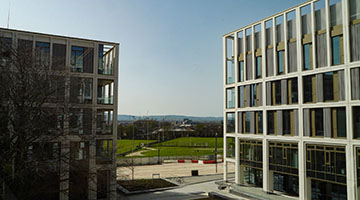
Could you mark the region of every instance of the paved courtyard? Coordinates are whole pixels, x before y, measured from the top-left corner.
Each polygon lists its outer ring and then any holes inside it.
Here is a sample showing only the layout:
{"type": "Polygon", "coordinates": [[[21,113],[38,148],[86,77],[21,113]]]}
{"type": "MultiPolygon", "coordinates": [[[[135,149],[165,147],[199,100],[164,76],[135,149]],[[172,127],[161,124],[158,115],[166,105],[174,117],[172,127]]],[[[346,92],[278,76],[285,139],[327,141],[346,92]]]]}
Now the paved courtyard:
{"type": "MultiPolygon", "coordinates": [[[[176,177],[191,176],[191,170],[198,170],[200,176],[205,175],[216,174],[216,164],[209,164],[187,163],[167,163],[165,164],[157,165],[153,165],[135,166],[134,171],[134,179],[148,179],[152,178],[152,174],[160,174],[160,178],[172,177],[176,177]]],[[[131,179],[131,169],[128,167],[117,167],[117,179],[131,179]]],[[[217,173],[222,175],[223,171],[223,163],[217,163],[217,173]]],[[[234,172],[235,166],[230,164],[228,167],[229,172],[234,172]]]]}

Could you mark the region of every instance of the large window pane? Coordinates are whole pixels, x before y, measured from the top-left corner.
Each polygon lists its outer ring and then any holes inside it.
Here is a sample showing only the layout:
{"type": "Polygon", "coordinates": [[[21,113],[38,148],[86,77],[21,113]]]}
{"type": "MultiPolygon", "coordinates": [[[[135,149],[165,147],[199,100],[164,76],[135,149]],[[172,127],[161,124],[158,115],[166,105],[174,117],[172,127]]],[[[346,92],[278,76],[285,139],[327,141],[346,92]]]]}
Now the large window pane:
{"type": "Polygon", "coordinates": [[[112,140],[96,140],[96,164],[111,164],[112,162],[113,148],[112,144],[113,145],[112,140]]]}
{"type": "Polygon", "coordinates": [[[98,63],[98,73],[101,74],[109,75],[113,75],[114,66],[115,62],[115,54],[116,54],[115,50],[115,46],[112,46],[100,44],[98,47],[99,48],[98,63]]]}
{"type": "Polygon", "coordinates": [[[227,101],[226,108],[234,108],[235,106],[235,88],[228,88],[230,89],[226,89],[227,101]]]}
{"type": "Polygon", "coordinates": [[[96,127],[96,133],[99,134],[105,134],[105,135],[114,133],[113,132],[113,110],[97,110],[96,127]]]}
{"type": "Polygon", "coordinates": [[[310,70],[311,68],[311,53],[310,48],[311,50],[311,44],[305,44],[303,47],[303,58],[304,66],[304,70],[310,70]]]}
{"type": "Polygon", "coordinates": [[[324,73],[324,77],[323,75],[324,81],[324,100],[327,101],[333,101],[334,99],[334,92],[333,85],[334,73],[332,72],[331,72],[324,73]]]}
{"type": "Polygon", "coordinates": [[[71,57],[71,71],[74,72],[78,72],[93,73],[93,63],[94,52],[93,48],[81,47],[76,46],[72,46],[71,57]]]}
{"type": "Polygon", "coordinates": [[[353,130],[354,138],[360,138],[360,106],[356,106],[354,107],[353,108],[353,120],[352,124],[353,126],[353,130]]]}
{"type": "Polygon", "coordinates": [[[65,69],[66,61],[66,45],[64,44],[59,44],[53,43],[52,58],[52,69],[55,70],[63,70],[65,69]]]}
{"type": "Polygon", "coordinates": [[[113,104],[114,92],[114,81],[112,80],[105,80],[99,79],[98,82],[98,92],[97,103],[100,104],[113,104]]]}
{"type": "Polygon", "coordinates": [[[93,89],[92,80],[91,78],[87,78],[71,77],[70,80],[70,102],[73,103],[92,103],[93,89]]]}
{"type": "Polygon", "coordinates": [[[227,137],[226,140],[226,157],[229,158],[235,158],[235,138],[233,137],[227,137]]]}
{"type": "Polygon", "coordinates": [[[226,132],[229,133],[235,133],[235,113],[227,113],[226,118],[226,132]]]}
{"type": "Polygon", "coordinates": [[[261,78],[262,66],[262,61],[261,56],[257,56],[259,57],[256,57],[256,78],[261,78]]]}
{"type": "Polygon", "coordinates": [[[340,36],[335,36],[337,37],[332,37],[332,63],[333,65],[337,65],[341,64],[340,46],[340,36]]]}
{"type": "Polygon", "coordinates": [[[276,52],[278,53],[278,74],[283,74],[284,72],[284,51],[280,51],[276,52]]]}
{"type": "Polygon", "coordinates": [[[46,42],[41,42],[37,41],[35,44],[35,52],[36,64],[40,66],[47,67],[45,68],[49,69],[50,63],[50,43],[46,42]]]}
{"type": "MultiPolygon", "coordinates": [[[[345,107],[341,107],[343,108],[335,108],[336,114],[336,122],[335,120],[336,126],[337,137],[346,137],[347,132],[346,125],[346,112],[345,107]]],[[[334,125],[333,123],[333,127],[335,127],[335,124],[334,125]]]]}
{"type": "Polygon", "coordinates": [[[312,82],[313,76],[306,76],[304,77],[303,78],[303,85],[304,99],[304,103],[313,102],[313,89],[312,82]]]}
{"type": "Polygon", "coordinates": [[[267,114],[267,132],[270,136],[271,135],[275,133],[274,122],[274,112],[276,111],[268,111],[267,114]]]}
{"type": "Polygon", "coordinates": [[[290,122],[291,124],[290,117],[290,110],[283,110],[283,134],[286,135],[291,134],[291,129],[290,125],[291,127],[290,122]]]}

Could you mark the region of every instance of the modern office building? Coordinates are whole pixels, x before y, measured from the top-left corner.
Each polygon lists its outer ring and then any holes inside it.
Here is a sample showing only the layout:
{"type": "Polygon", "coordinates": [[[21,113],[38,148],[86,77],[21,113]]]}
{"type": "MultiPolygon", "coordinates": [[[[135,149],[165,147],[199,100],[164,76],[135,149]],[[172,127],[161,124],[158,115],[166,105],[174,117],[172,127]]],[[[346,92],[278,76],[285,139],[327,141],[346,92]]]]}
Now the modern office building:
{"type": "Polygon", "coordinates": [[[60,132],[57,140],[51,143],[49,151],[54,152],[69,152],[69,156],[54,161],[54,163],[59,162],[51,173],[55,176],[55,187],[59,187],[58,194],[53,194],[51,199],[116,199],[116,146],[117,130],[116,121],[117,117],[118,87],[119,44],[117,43],[38,33],[0,28],[0,40],[7,43],[15,49],[25,49],[29,52],[34,52],[41,62],[47,62],[50,67],[49,71],[55,75],[61,75],[64,81],[59,82],[61,90],[57,90],[53,100],[45,105],[54,108],[65,104],[57,104],[66,102],[70,106],[69,118],[60,113],[54,118],[54,123],[60,132]]]}
{"type": "Polygon", "coordinates": [[[275,193],[297,197],[301,199],[360,199],[360,0],[311,0],[224,35],[223,40],[224,106],[224,158],[224,179],[227,180],[227,164],[235,163],[235,184],[245,186],[261,188],[264,192],[275,193]]]}

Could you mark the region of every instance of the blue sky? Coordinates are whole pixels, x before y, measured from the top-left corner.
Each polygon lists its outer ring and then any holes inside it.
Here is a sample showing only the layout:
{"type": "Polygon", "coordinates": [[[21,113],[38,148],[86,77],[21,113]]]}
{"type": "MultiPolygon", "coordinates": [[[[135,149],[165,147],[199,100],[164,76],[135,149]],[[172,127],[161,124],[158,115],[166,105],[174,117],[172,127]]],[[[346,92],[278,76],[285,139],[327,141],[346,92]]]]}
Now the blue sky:
{"type": "MultiPolygon", "coordinates": [[[[120,46],[119,114],[149,115],[170,114],[200,116],[222,116],[223,109],[222,42],[222,35],[303,2],[299,0],[247,0],[105,0],[11,0],[10,28],[38,32],[118,42],[120,46]]],[[[6,28],[9,0],[0,0],[0,27],[6,28]]]]}

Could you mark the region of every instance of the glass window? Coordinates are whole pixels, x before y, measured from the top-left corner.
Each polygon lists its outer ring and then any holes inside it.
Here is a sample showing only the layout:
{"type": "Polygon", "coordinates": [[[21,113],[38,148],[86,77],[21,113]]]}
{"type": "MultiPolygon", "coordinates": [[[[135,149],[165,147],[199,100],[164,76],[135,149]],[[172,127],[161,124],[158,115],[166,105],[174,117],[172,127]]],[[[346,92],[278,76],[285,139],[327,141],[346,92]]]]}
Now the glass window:
{"type": "Polygon", "coordinates": [[[342,4],[341,0],[331,0],[329,1],[330,9],[330,26],[333,27],[342,24],[342,4]]]}
{"type": "Polygon", "coordinates": [[[311,68],[311,52],[310,50],[311,44],[305,44],[303,48],[304,60],[303,58],[304,66],[304,70],[310,70],[311,68]]]}
{"type": "Polygon", "coordinates": [[[313,119],[312,118],[312,122],[314,120],[315,122],[315,136],[324,136],[324,126],[323,122],[324,124],[323,115],[323,109],[314,109],[315,114],[315,118],[313,119]]]}
{"type": "Polygon", "coordinates": [[[36,48],[35,49],[36,64],[38,65],[42,65],[44,67],[49,68],[50,62],[50,43],[44,42],[36,42],[35,45],[36,48]]]}
{"type": "Polygon", "coordinates": [[[251,100],[250,98],[250,105],[251,107],[256,106],[256,99],[257,91],[256,84],[252,84],[251,86],[250,84],[250,94],[251,92],[250,96],[251,100]]]}
{"type": "Polygon", "coordinates": [[[332,72],[326,72],[328,73],[324,73],[324,77],[323,79],[324,81],[323,86],[324,84],[323,90],[324,88],[324,100],[327,101],[332,101],[334,100],[334,96],[333,81],[333,77],[334,73],[332,72]]]}
{"type": "Polygon", "coordinates": [[[337,65],[341,64],[340,46],[340,36],[335,36],[337,37],[332,37],[332,63],[333,65],[337,65]]]}
{"type": "Polygon", "coordinates": [[[99,79],[98,82],[98,94],[97,103],[100,104],[113,104],[114,92],[114,81],[112,80],[105,80],[99,79]]]}
{"type": "Polygon", "coordinates": [[[229,61],[227,63],[227,84],[235,83],[234,82],[235,78],[234,80],[235,71],[234,62],[233,60],[229,61]]]}
{"type": "Polygon", "coordinates": [[[281,81],[275,81],[275,104],[281,104],[281,81]]]}
{"type": "Polygon", "coordinates": [[[251,113],[249,112],[245,112],[245,133],[250,133],[250,129],[251,119],[251,113]]]}
{"type": "Polygon", "coordinates": [[[297,78],[292,78],[294,79],[290,79],[291,83],[291,99],[293,104],[296,103],[298,103],[298,85],[297,78]]]}
{"type": "MultiPolygon", "coordinates": [[[[336,110],[336,121],[337,133],[337,137],[346,137],[347,132],[346,129],[346,112],[345,107],[340,107],[342,108],[335,108],[336,110]]],[[[334,127],[334,124],[333,125],[334,127]]]]}
{"type": "Polygon", "coordinates": [[[72,46],[71,55],[71,71],[74,72],[78,72],[93,73],[93,57],[94,53],[93,48],[81,47],[76,46],[72,46]]]}
{"type": "Polygon", "coordinates": [[[84,48],[80,47],[73,46],[72,48],[71,61],[72,68],[71,71],[76,72],[83,72],[83,60],[84,48]]]}
{"type": "Polygon", "coordinates": [[[235,113],[227,113],[226,118],[227,116],[226,121],[226,132],[229,133],[235,133],[235,113]]]}
{"type": "Polygon", "coordinates": [[[52,69],[57,70],[63,70],[65,69],[66,61],[66,45],[64,44],[59,44],[53,43],[52,56],[52,69]]]}
{"type": "Polygon", "coordinates": [[[244,61],[240,61],[239,64],[239,81],[242,82],[244,81],[244,61]]]}
{"type": "Polygon", "coordinates": [[[290,121],[290,110],[283,110],[283,134],[286,135],[291,134],[290,121]]]}
{"type": "Polygon", "coordinates": [[[256,57],[256,78],[261,78],[262,65],[261,61],[262,62],[261,56],[257,56],[259,57],[256,57]]]}
{"type": "Polygon", "coordinates": [[[257,115],[258,119],[257,117],[258,127],[258,133],[263,133],[263,117],[262,112],[257,112],[257,115]]]}
{"type": "Polygon", "coordinates": [[[229,158],[235,158],[235,138],[231,137],[227,137],[226,140],[226,157],[229,158]]]}
{"type": "Polygon", "coordinates": [[[71,77],[70,80],[70,102],[73,103],[92,103],[93,89],[92,78],[85,78],[75,77],[71,77]]]}
{"type": "Polygon", "coordinates": [[[274,130],[275,130],[274,125],[274,111],[268,111],[267,114],[267,126],[268,130],[267,131],[269,135],[271,135],[275,133],[274,130]]]}
{"type": "Polygon", "coordinates": [[[226,89],[227,95],[227,103],[226,108],[234,108],[235,106],[235,88],[228,88],[230,89],[226,89]]]}
{"type": "Polygon", "coordinates": [[[353,124],[353,130],[354,138],[360,138],[360,106],[356,106],[354,107],[353,108],[353,121],[352,126],[353,124]]]}
{"type": "Polygon", "coordinates": [[[238,98],[239,96],[238,100],[239,99],[238,105],[239,103],[239,107],[244,107],[244,86],[240,86],[239,89],[238,93],[239,91],[238,98]]]}
{"type": "Polygon", "coordinates": [[[278,74],[283,74],[284,72],[284,51],[278,51],[278,74]]]}
{"type": "Polygon", "coordinates": [[[306,76],[303,78],[303,82],[304,88],[303,87],[304,97],[304,103],[312,102],[313,101],[312,88],[313,90],[312,85],[312,76],[306,76]]]}
{"type": "Polygon", "coordinates": [[[113,75],[113,71],[115,62],[115,46],[112,46],[100,44],[98,47],[99,48],[98,61],[98,73],[101,74],[109,75],[113,75]]]}
{"type": "Polygon", "coordinates": [[[113,110],[97,110],[96,127],[96,133],[99,134],[103,134],[105,135],[114,133],[113,132],[113,110]]]}
{"type": "Polygon", "coordinates": [[[96,140],[96,164],[111,164],[112,162],[112,154],[113,150],[112,143],[114,141],[110,140],[96,140]]]}

